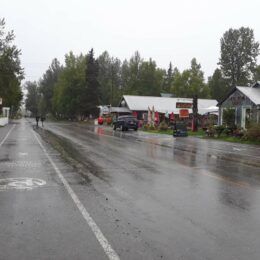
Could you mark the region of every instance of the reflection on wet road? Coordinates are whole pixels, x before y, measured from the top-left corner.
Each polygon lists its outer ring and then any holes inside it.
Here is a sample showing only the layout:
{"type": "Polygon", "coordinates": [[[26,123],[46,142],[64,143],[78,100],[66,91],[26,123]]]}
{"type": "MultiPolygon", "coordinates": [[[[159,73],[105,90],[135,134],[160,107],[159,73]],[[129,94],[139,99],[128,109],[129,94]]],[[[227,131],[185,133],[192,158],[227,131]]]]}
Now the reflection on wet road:
{"type": "Polygon", "coordinates": [[[139,231],[137,238],[147,244],[147,248],[155,251],[154,255],[168,259],[259,259],[260,251],[260,172],[257,166],[260,161],[260,151],[259,147],[210,141],[192,138],[184,138],[174,139],[170,136],[154,135],[143,133],[113,131],[106,127],[93,127],[77,124],[59,124],[49,123],[46,129],[70,141],[80,154],[80,159],[88,164],[90,170],[86,174],[97,191],[107,197],[113,207],[117,209],[118,217],[125,226],[130,223],[139,231]]]}

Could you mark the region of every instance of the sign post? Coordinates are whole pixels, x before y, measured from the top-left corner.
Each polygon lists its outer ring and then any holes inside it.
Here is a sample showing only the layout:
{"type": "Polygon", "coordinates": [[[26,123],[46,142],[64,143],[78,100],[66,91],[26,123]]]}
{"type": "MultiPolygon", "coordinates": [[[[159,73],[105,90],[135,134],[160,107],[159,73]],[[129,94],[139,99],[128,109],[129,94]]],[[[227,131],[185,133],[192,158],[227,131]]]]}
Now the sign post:
{"type": "Polygon", "coordinates": [[[3,101],[1,97],[0,98],[0,116],[2,113],[2,105],[3,101]]]}
{"type": "Polygon", "coordinates": [[[192,126],[192,130],[193,132],[197,132],[198,128],[197,123],[198,105],[198,99],[196,94],[193,98],[193,113],[192,126]]]}

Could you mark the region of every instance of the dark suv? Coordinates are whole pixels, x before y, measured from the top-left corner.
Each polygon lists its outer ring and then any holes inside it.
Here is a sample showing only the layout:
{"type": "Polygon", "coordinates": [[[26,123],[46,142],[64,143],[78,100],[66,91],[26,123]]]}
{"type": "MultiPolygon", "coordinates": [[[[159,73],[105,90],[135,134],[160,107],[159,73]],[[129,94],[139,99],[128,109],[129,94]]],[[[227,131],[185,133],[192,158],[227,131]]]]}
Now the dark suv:
{"type": "Polygon", "coordinates": [[[138,121],[135,117],[128,115],[124,116],[119,116],[113,123],[113,128],[115,131],[118,127],[119,128],[123,131],[127,131],[129,129],[134,129],[136,132],[138,129],[138,121]]]}

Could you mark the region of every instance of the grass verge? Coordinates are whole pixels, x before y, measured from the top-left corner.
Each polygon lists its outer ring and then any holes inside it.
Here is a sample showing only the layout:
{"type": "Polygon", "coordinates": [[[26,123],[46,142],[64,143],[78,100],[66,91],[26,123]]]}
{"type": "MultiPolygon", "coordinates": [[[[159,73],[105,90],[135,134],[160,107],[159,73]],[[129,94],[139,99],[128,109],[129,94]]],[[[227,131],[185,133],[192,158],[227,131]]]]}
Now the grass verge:
{"type": "MultiPolygon", "coordinates": [[[[212,137],[208,137],[202,129],[200,129],[196,132],[190,131],[188,131],[188,136],[191,136],[205,139],[210,140],[220,141],[236,143],[245,144],[256,145],[260,145],[260,142],[248,140],[242,140],[238,137],[228,136],[212,137]]],[[[170,130],[149,130],[141,129],[142,131],[155,134],[160,134],[173,135],[173,130],[169,129],[170,130]]]]}

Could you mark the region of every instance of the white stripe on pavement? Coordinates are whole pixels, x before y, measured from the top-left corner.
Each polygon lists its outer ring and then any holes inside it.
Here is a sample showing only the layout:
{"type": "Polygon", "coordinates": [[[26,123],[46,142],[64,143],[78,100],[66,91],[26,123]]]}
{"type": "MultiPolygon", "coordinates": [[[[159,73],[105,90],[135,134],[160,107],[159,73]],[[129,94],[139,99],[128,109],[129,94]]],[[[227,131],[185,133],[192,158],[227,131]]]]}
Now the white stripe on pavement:
{"type": "Polygon", "coordinates": [[[4,139],[1,141],[0,146],[1,147],[8,137],[13,129],[14,129],[15,125],[12,126],[12,127],[8,132],[4,139]]]}
{"type": "Polygon", "coordinates": [[[69,194],[78,208],[84,218],[96,237],[96,238],[102,247],[104,251],[109,259],[110,260],[120,260],[119,256],[118,255],[114,250],[105,237],[98,226],[92,218],[78,197],[73,190],[56,165],[51,158],[39,139],[33,130],[31,130],[33,133],[37,141],[44,152],[44,153],[53,167],[58,176],[64,185],[69,194]]]}

